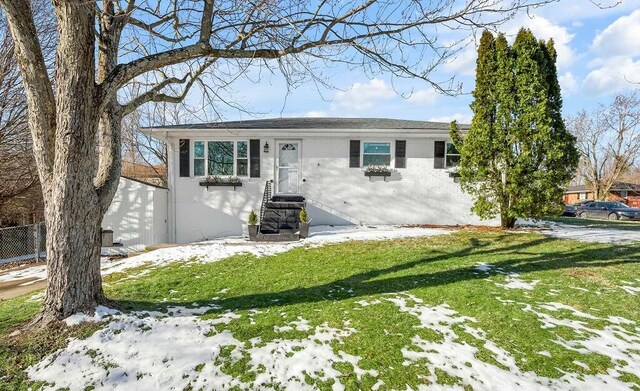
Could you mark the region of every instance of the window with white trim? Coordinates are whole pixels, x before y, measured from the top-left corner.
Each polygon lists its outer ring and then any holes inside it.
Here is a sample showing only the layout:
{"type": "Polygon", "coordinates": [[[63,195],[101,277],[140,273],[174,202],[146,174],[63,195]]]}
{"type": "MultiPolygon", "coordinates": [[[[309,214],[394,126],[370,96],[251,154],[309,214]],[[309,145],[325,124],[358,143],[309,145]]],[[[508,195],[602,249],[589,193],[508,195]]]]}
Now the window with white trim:
{"type": "Polygon", "coordinates": [[[236,176],[248,176],[248,143],[245,141],[237,141],[236,144],[236,176]]]}
{"type": "Polygon", "coordinates": [[[391,142],[363,142],[362,162],[364,167],[374,165],[391,166],[391,142]]]}
{"type": "Polygon", "coordinates": [[[580,194],[579,192],[578,199],[581,200],[586,200],[587,198],[587,193],[585,192],[581,192],[580,194]]]}
{"type": "Polygon", "coordinates": [[[193,176],[200,176],[211,175],[222,176],[248,176],[248,141],[193,141],[193,176]]]}
{"type": "Polygon", "coordinates": [[[459,165],[460,161],[460,153],[452,142],[448,142],[446,143],[445,154],[445,163],[446,167],[454,167],[459,165]]]}
{"type": "Polygon", "coordinates": [[[193,150],[194,155],[193,162],[194,176],[205,176],[205,142],[201,141],[195,141],[193,150]]]}

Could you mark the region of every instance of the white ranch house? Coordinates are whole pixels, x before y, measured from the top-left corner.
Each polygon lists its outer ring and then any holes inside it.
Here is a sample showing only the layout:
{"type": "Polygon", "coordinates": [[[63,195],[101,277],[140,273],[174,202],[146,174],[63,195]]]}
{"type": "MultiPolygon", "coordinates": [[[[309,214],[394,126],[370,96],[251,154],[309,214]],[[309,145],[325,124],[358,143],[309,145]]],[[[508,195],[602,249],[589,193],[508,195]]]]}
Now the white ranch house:
{"type": "MultiPolygon", "coordinates": [[[[312,225],[385,224],[435,224],[444,225],[467,224],[497,224],[495,220],[481,220],[470,212],[471,198],[462,192],[450,168],[460,159],[449,139],[449,123],[386,119],[330,118],[282,118],[157,127],[147,129],[146,133],[167,143],[168,155],[167,242],[184,243],[246,233],[247,218],[253,208],[262,218],[261,231],[266,234],[295,234],[299,209],[305,205],[312,225]],[[367,176],[366,169],[370,165],[387,166],[391,171],[389,176],[367,176]]],[[[118,234],[117,224],[112,224],[116,239],[118,234]]]]}

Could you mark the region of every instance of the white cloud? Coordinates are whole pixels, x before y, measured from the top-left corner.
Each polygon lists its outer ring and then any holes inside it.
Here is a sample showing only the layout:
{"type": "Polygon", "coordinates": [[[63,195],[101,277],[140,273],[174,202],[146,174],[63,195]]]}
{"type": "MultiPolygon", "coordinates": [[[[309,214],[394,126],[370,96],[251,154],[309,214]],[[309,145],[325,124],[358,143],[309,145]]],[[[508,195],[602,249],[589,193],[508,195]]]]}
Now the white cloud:
{"type": "Polygon", "coordinates": [[[574,0],[572,1],[561,1],[547,5],[536,10],[535,12],[548,18],[558,23],[563,22],[573,22],[581,20],[606,18],[628,12],[638,9],[638,0],[609,0],[587,1],[574,0]]]}
{"type": "Polygon", "coordinates": [[[620,56],[609,58],[605,60],[601,60],[599,68],[592,70],[586,77],[583,84],[583,88],[586,92],[594,94],[605,94],[619,89],[623,89],[632,87],[631,81],[640,81],[640,60],[635,61],[630,57],[625,57],[620,56]]]}
{"type": "Polygon", "coordinates": [[[577,91],[578,87],[578,82],[575,76],[570,72],[566,72],[559,76],[558,79],[563,95],[569,95],[577,91]]]}
{"type": "Polygon", "coordinates": [[[420,105],[432,105],[436,100],[438,95],[436,91],[432,89],[427,90],[420,90],[416,91],[410,96],[407,99],[408,102],[413,104],[420,105]]]}
{"type": "Polygon", "coordinates": [[[520,28],[523,27],[530,29],[536,38],[546,40],[553,39],[558,56],[557,63],[558,68],[564,68],[570,66],[574,61],[576,56],[574,51],[570,45],[575,35],[570,33],[566,27],[553,23],[549,20],[541,16],[526,16],[517,19],[512,23],[510,23],[506,33],[514,38],[520,28]]]}
{"type": "Polygon", "coordinates": [[[396,95],[392,87],[382,80],[375,78],[366,83],[354,83],[349,90],[339,92],[335,95],[333,108],[341,108],[356,111],[362,111],[372,108],[375,104],[386,100],[393,99],[396,95]]]}
{"type": "Polygon", "coordinates": [[[428,121],[437,122],[450,122],[454,120],[458,121],[458,123],[465,124],[470,124],[472,117],[472,113],[456,113],[451,115],[438,116],[429,118],[428,121]]]}
{"type": "MultiPolygon", "coordinates": [[[[523,27],[530,29],[537,38],[546,40],[553,39],[558,54],[558,58],[557,62],[558,68],[564,68],[570,66],[574,61],[576,56],[574,50],[570,45],[574,37],[566,27],[553,23],[548,19],[541,16],[534,16],[522,15],[506,25],[504,31],[508,39],[512,44],[519,29],[523,27]]],[[[475,75],[477,52],[480,36],[477,36],[478,41],[471,43],[458,52],[456,56],[442,66],[447,71],[461,74],[471,76],[475,75]]]]}
{"type": "Polygon", "coordinates": [[[623,55],[624,56],[633,56],[640,55],[640,46],[637,39],[640,39],[640,10],[636,10],[630,14],[619,18],[616,20],[594,38],[592,45],[592,49],[600,55],[615,56],[623,55]]]}
{"type": "Polygon", "coordinates": [[[442,66],[447,71],[470,76],[475,75],[476,62],[477,56],[477,44],[474,41],[462,49],[452,58],[442,66]]]}
{"type": "Polygon", "coordinates": [[[609,93],[613,91],[632,87],[631,82],[640,82],[640,47],[637,42],[640,36],[640,10],[635,10],[629,14],[618,18],[602,31],[596,35],[591,44],[591,50],[599,56],[588,64],[592,69],[585,78],[584,87],[585,92],[599,95],[609,93]]]}

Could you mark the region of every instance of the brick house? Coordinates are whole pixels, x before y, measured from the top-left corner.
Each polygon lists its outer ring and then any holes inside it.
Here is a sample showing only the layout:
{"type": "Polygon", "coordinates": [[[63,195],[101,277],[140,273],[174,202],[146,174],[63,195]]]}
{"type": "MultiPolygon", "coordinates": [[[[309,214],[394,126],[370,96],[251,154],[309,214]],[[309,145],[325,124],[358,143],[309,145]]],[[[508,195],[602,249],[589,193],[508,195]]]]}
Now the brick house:
{"type": "MultiPolygon", "coordinates": [[[[626,204],[632,207],[640,207],[640,185],[631,183],[617,182],[612,188],[606,200],[611,201],[618,201],[626,204]]],[[[584,185],[570,186],[565,193],[564,198],[565,203],[572,204],[586,200],[593,200],[593,193],[584,185]]]]}

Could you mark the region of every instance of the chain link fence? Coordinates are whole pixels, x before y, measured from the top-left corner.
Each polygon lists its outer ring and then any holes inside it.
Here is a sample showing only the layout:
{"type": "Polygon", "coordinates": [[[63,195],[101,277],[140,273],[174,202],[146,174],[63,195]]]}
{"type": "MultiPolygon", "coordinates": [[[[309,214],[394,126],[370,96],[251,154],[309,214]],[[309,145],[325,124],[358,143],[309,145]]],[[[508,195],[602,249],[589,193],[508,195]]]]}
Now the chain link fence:
{"type": "Polygon", "coordinates": [[[0,229],[0,264],[24,261],[34,259],[45,258],[45,247],[46,233],[44,223],[37,224],[14,227],[0,229]]]}

